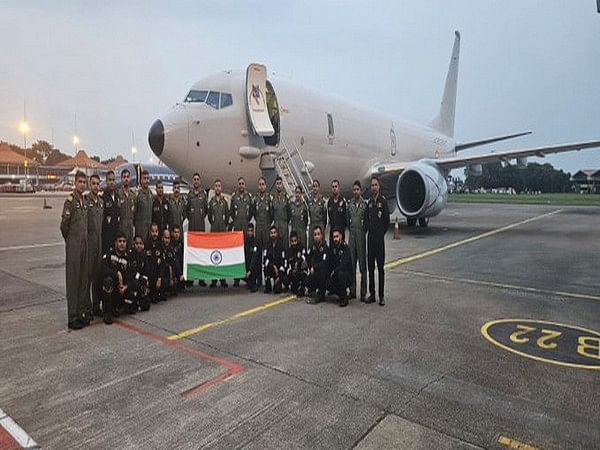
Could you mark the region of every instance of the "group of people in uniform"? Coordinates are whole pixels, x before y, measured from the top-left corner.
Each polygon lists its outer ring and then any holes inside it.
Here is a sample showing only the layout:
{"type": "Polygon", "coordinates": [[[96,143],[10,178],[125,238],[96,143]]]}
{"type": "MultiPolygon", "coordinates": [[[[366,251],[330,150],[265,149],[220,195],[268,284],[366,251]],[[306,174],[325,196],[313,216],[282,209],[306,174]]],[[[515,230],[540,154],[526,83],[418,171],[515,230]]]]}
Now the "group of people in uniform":
{"type": "MultiPolygon", "coordinates": [[[[265,293],[290,291],[300,296],[308,294],[307,303],[323,301],[327,292],[339,297],[339,306],[347,306],[349,299],[357,297],[356,265],[360,273],[359,295],[362,302],[375,303],[375,262],[378,270],[378,296],[380,305],[384,306],[384,236],[390,225],[390,216],[386,199],[380,193],[380,180],[374,176],[370,181],[371,197],[365,201],[360,181],[353,182],[353,199],[342,198],[339,180],[331,181],[331,198],[324,199],[319,181],[313,180],[312,191],[307,197],[300,186],[296,187],[293,200],[287,197],[281,177],[276,179],[274,193],[268,193],[266,179],[258,178],[258,192],[251,195],[242,176],[238,180],[238,187],[228,201],[223,194],[221,179],[214,180],[212,198],[208,197],[197,172],[193,175],[191,188],[186,196],[182,195],[180,182],[174,181],[172,196],[165,195],[162,183],[157,181],[154,195],[149,187],[150,177],[147,171],[141,171],[138,190],[130,189],[130,172],[124,168],[120,173],[121,186],[117,191],[115,172],[106,173],[106,188],[100,193],[100,177],[93,175],[88,180],[83,172],[76,173],[74,191],[65,199],[60,228],[66,244],[66,280],[69,329],[80,329],[88,325],[96,315],[109,324],[121,314],[148,310],[151,304],[166,300],[194,282],[184,280],[182,224],[188,220],[188,231],[206,231],[207,220],[212,232],[243,231],[246,268],[245,281],[249,290],[254,293],[264,284],[265,293]],[[329,229],[329,244],[325,231],[329,229]],[[367,298],[367,269],[369,295],[367,298]]],[[[223,288],[228,286],[226,280],[218,280],[223,288]]],[[[210,288],[217,287],[217,280],[211,280],[210,288]]],[[[239,286],[241,279],[235,279],[234,286],[239,286]]]]}

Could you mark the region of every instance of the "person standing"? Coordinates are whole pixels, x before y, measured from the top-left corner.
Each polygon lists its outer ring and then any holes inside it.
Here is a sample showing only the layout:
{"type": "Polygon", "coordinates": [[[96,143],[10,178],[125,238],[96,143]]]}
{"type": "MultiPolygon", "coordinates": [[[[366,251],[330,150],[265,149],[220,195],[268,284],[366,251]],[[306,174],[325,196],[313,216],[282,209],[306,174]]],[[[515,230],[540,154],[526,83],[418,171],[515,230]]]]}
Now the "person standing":
{"type": "Polygon", "coordinates": [[[141,173],[140,187],[136,194],[134,204],[135,213],[134,217],[135,229],[135,234],[141,236],[145,239],[148,239],[149,235],[149,229],[152,222],[152,217],[153,195],[149,187],[150,177],[148,170],[143,170],[141,173]]]}
{"type": "Polygon", "coordinates": [[[120,221],[120,202],[115,188],[116,184],[115,175],[112,170],[106,173],[106,189],[102,194],[102,198],[104,205],[104,213],[102,227],[102,254],[107,253],[108,249],[115,243],[116,235],[119,231],[120,221]]]}
{"type": "Polygon", "coordinates": [[[169,221],[168,219],[169,230],[173,230],[175,226],[183,227],[183,223],[185,219],[185,215],[186,203],[184,197],[180,195],[181,184],[179,180],[175,180],[173,183],[173,193],[169,201],[169,221]]]}
{"type": "Polygon", "coordinates": [[[100,307],[99,277],[102,258],[102,233],[104,214],[104,206],[102,198],[99,196],[100,180],[98,174],[92,174],[89,180],[90,186],[90,192],[84,196],[84,200],[87,206],[88,226],[87,234],[88,272],[88,276],[86,308],[84,312],[85,320],[89,322],[94,315],[100,317],[102,313],[100,307]]]}
{"type": "Polygon", "coordinates": [[[164,230],[168,229],[168,225],[170,217],[170,212],[169,203],[168,199],[164,196],[164,187],[162,181],[157,181],[155,187],[156,185],[156,195],[154,198],[152,206],[152,222],[155,223],[159,226],[159,233],[162,237],[164,230]]]}
{"type": "Polygon", "coordinates": [[[252,223],[248,223],[244,240],[244,248],[246,275],[245,279],[248,289],[253,293],[258,291],[258,280],[260,279],[262,250],[257,245],[254,233],[254,226],[252,223]]]}
{"type": "MultiPolygon", "coordinates": [[[[222,183],[220,179],[216,179],[214,183],[214,195],[209,202],[208,207],[208,219],[211,226],[211,233],[216,232],[223,232],[227,231],[227,227],[230,215],[228,205],[226,200],[222,194],[222,183]]],[[[225,279],[221,279],[220,282],[222,287],[228,287],[227,283],[225,279]]],[[[217,280],[212,280],[210,287],[213,288],[217,285],[217,280]]]]}
{"type": "MultiPolygon", "coordinates": [[[[134,232],[135,202],[135,193],[130,188],[130,171],[126,168],[121,171],[120,175],[122,187],[117,192],[119,207],[119,231],[125,234],[128,247],[131,248],[133,244],[134,232]]],[[[108,245],[113,245],[112,240],[108,245]]]]}
{"type": "Polygon", "coordinates": [[[309,248],[313,246],[314,231],[316,227],[320,227],[323,233],[327,224],[327,205],[325,199],[321,196],[320,189],[320,181],[315,179],[312,184],[312,194],[307,201],[309,214],[310,225],[308,234],[309,244],[309,248]]]}
{"type": "Polygon", "coordinates": [[[275,182],[276,192],[272,195],[273,213],[273,221],[278,230],[278,234],[282,245],[284,249],[288,247],[289,221],[289,203],[290,199],[283,189],[283,183],[282,178],[278,176],[275,182]]]}
{"type": "MultiPolygon", "coordinates": [[[[205,220],[208,208],[208,203],[206,195],[201,186],[201,181],[200,174],[196,172],[192,177],[192,188],[187,195],[186,208],[186,216],[188,220],[188,231],[199,232],[205,232],[205,220]]],[[[198,284],[201,286],[206,286],[205,280],[199,280],[198,284]]],[[[190,281],[187,283],[191,286],[194,282],[190,281]]]]}
{"type": "MultiPolygon", "coordinates": [[[[246,185],[244,177],[240,177],[238,180],[238,189],[231,195],[230,220],[230,229],[233,231],[243,231],[252,218],[252,201],[253,203],[252,195],[246,191],[246,185]]],[[[234,287],[239,287],[240,279],[234,279],[234,287]]],[[[254,228],[252,234],[254,237],[254,228]]]]}
{"type": "Polygon", "coordinates": [[[149,236],[144,246],[146,252],[147,264],[147,271],[150,301],[154,304],[166,300],[165,293],[165,257],[162,246],[162,242],[159,236],[158,225],[153,223],[150,227],[149,236]]]}
{"type": "Polygon", "coordinates": [[[86,289],[88,288],[88,276],[87,233],[88,227],[87,206],[83,197],[83,193],[86,187],[86,175],[79,170],[75,176],[75,185],[73,193],[68,195],[63,207],[60,227],[61,233],[65,241],[66,261],[65,260],[68,328],[78,330],[87,325],[87,321],[83,314],[87,307],[86,303],[89,299],[86,289]]]}
{"type": "Polygon", "coordinates": [[[352,281],[350,291],[350,299],[356,298],[356,264],[358,263],[360,274],[360,299],[364,303],[367,290],[366,255],[366,203],[362,196],[362,187],[360,181],[356,180],[353,184],[353,199],[349,202],[348,209],[349,235],[349,246],[352,259],[352,281]]]}
{"type": "Polygon", "coordinates": [[[377,263],[378,273],[378,283],[379,305],[385,306],[384,293],[384,274],[385,252],[384,236],[390,225],[390,214],[386,199],[380,192],[380,182],[378,177],[371,177],[371,197],[368,201],[366,219],[367,223],[366,227],[368,232],[367,247],[369,278],[369,289],[370,295],[366,303],[371,303],[375,302],[375,287],[374,274],[375,262],[377,263]]]}
{"type": "Polygon", "coordinates": [[[347,203],[340,192],[340,185],[338,180],[334,179],[331,184],[332,194],[331,198],[327,202],[328,215],[330,228],[330,245],[332,244],[333,238],[333,230],[338,227],[344,234],[347,227],[348,216],[347,203]]]}
{"type": "Polygon", "coordinates": [[[266,192],[266,181],[264,177],[260,177],[258,180],[258,193],[254,196],[253,209],[256,225],[255,231],[257,243],[259,247],[264,249],[269,242],[269,231],[273,221],[272,202],[272,197],[270,193],[266,192]]]}
{"type": "Polygon", "coordinates": [[[306,245],[306,235],[308,223],[308,218],[309,214],[307,205],[303,197],[303,190],[301,186],[297,186],[295,189],[295,196],[294,201],[290,203],[291,232],[295,232],[298,238],[300,244],[304,249],[306,245]]]}

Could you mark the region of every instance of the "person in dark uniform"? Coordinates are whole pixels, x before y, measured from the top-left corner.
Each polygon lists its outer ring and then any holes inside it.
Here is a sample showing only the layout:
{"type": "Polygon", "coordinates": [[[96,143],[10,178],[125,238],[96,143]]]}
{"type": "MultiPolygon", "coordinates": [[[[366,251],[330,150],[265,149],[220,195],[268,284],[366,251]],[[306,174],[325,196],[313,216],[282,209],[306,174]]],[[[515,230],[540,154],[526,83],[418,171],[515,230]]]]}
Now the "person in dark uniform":
{"type": "Polygon", "coordinates": [[[253,293],[258,290],[258,280],[260,279],[261,265],[261,258],[262,252],[257,243],[254,234],[254,225],[248,222],[244,242],[245,263],[246,273],[245,279],[248,289],[253,293]]]}
{"type": "Polygon", "coordinates": [[[178,285],[178,291],[184,290],[185,284],[185,274],[183,274],[184,252],[184,244],[181,233],[181,227],[178,225],[173,225],[171,232],[171,244],[175,252],[175,256],[179,265],[181,272],[181,281],[178,285]]]}
{"type": "Polygon", "coordinates": [[[102,250],[102,234],[104,211],[104,205],[101,196],[99,196],[100,180],[99,176],[95,174],[89,178],[90,192],[84,196],[88,211],[88,230],[87,234],[88,238],[88,286],[87,290],[88,296],[86,303],[90,308],[83,312],[89,322],[94,315],[101,317],[99,283],[100,267],[103,253],[102,250]]]}
{"type": "Polygon", "coordinates": [[[367,275],[366,252],[366,217],[367,205],[362,196],[362,187],[360,181],[356,180],[353,185],[353,198],[349,203],[348,207],[349,229],[349,239],[348,243],[351,253],[353,265],[353,273],[352,282],[350,290],[350,299],[356,298],[356,264],[358,263],[360,274],[360,299],[364,303],[367,291],[367,275]]]}
{"type": "Polygon", "coordinates": [[[148,231],[152,222],[153,204],[153,195],[149,187],[150,177],[149,173],[146,169],[141,172],[140,188],[137,191],[134,202],[135,220],[134,218],[135,228],[135,233],[148,239],[148,231]]]}
{"type": "MultiPolygon", "coordinates": [[[[208,203],[206,195],[201,186],[201,181],[199,173],[195,172],[192,177],[192,188],[187,195],[186,208],[186,216],[188,220],[188,231],[192,231],[205,232],[205,220],[208,209],[208,203]]],[[[199,286],[206,286],[205,280],[199,280],[198,282],[199,286]]],[[[186,282],[191,286],[193,281],[186,282]]]]}
{"type": "Polygon", "coordinates": [[[332,194],[327,203],[327,207],[330,229],[330,245],[332,245],[333,239],[333,230],[337,228],[341,230],[345,233],[348,221],[348,215],[347,202],[340,193],[340,185],[338,180],[334,179],[331,184],[332,194]]]}
{"type": "Polygon", "coordinates": [[[269,242],[263,251],[265,286],[264,292],[268,293],[272,292],[278,294],[282,292],[286,265],[286,257],[285,250],[279,237],[278,228],[274,225],[270,229],[270,238],[269,242]]]}
{"type": "Polygon", "coordinates": [[[374,176],[371,180],[371,197],[367,202],[366,226],[368,235],[367,242],[368,265],[369,277],[369,291],[370,295],[366,303],[371,303],[375,302],[375,283],[374,276],[375,262],[377,263],[378,273],[378,283],[379,305],[385,306],[384,293],[384,275],[385,249],[384,236],[388,229],[390,224],[390,215],[387,202],[384,196],[380,194],[380,179],[374,176]]]}
{"type": "Polygon", "coordinates": [[[84,316],[89,298],[86,289],[88,289],[88,256],[87,251],[88,209],[83,197],[83,193],[86,187],[86,175],[79,170],[75,176],[75,185],[73,193],[68,195],[64,203],[61,219],[60,230],[65,241],[66,259],[65,263],[66,277],[66,288],[68,323],[68,328],[78,330],[89,324],[88,318],[84,316]]]}
{"type": "Polygon", "coordinates": [[[128,272],[128,294],[125,299],[126,308],[128,313],[132,314],[136,312],[138,308],[142,311],[149,311],[151,304],[148,296],[149,292],[147,259],[143,240],[140,236],[136,236],[133,241],[133,245],[128,254],[128,264],[129,268],[128,272]]]}
{"type": "Polygon", "coordinates": [[[111,170],[106,173],[106,190],[102,192],[102,198],[104,205],[104,214],[102,226],[102,254],[106,253],[110,247],[114,244],[119,229],[120,221],[120,209],[119,198],[116,189],[116,182],[115,173],[111,170]]]}
{"type": "Polygon", "coordinates": [[[279,236],[284,249],[288,247],[289,221],[290,217],[289,204],[289,198],[283,188],[283,180],[279,175],[275,182],[276,191],[272,196],[273,218],[273,224],[277,227],[279,236]]]}
{"type": "MultiPolygon", "coordinates": [[[[251,194],[246,191],[246,185],[244,177],[240,177],[238,180],[238,189],[231,195],[230,220],[230,230],[235,231],[243,231],[252,218],[252,207],[253,199],[251,194]]],[[[238,287],[240,280],[235,278],[234,283],[234,287],[238,287]]],[[[253,230],[253,236],[254,234],[254,228],[253,230]]]]}
{"type": "Polygon", "coordinates": [[[170,203],[164,194],[164,187],[162,181],[156,181],[156,195],[154,198],[152,208],[152,222],[156,223],[159,227],[159,232],[162,236],[164,230],[168,229],[168,227],[170,216],[170,203]]]}
{"type": "Polygon", "coordinates": [[[331,265],[331,273],[328,280],[327,289],[339,297],[339,306],[344,307],[348,305],[347,289],[350,287],[354,270],[352,263],[351,253],[347,244],[345,243],[343,230],[336,228],[333,231],[333,239],[331,249],[331,254],[332,258],[331,265]]]}
{"type": "Polygon", "coordinates": [[[164,292],[165,288],[164,276],[165,274],[165,259],[161,241],[159,237],[158,225],[153,223],[150,227],[150,235],[145,245],[148,269],[149,297],[152,303],[157,303],[165,298],[164,292]]]}
{"type": "Polygon", "coordinates": [[[175,180],[173,183],[173,193],[169,200],[169,230],[172,230],[173,227],[177,225],[181,227],[185,219],[186,205],[185,198],[180,194],[181,184],[179,180],[175,180]]]}
{"type": "Polygon", "coordinates": [[[313,244],[309,252],[308,261],[309,272],[307,276],[306,283],[309,292],[309,296],[306,301],[313,304],[320,302],[325,300],[326,283],[330,272],[330,250],[324,238],[324,234],[321,226],[316,226],[313,232],[313,244]]]}
{"type": "MultiPolygon", "coordinates": [[[[125,234],[127,238],[128,248],[132,246],[134,234],[135,201],[135,193],[130,188],[130,171],[126,168],[121,171],[120,175],[122,186],[117,192],[119,207],[119,230],[125,234]]],[[[114,241],[109,242],[109,246],[112,246],[114,241]]]]}
{"type": "Polygon", "coordinates": [[[312,193],[307,202],[308,209],[309,213],[310,225],[308,232],[308,248],[310,249],[313,244],[314,230],[317,226],[321,228],[324,233],[327,223],[327,201],[321,196],[320,189],[320,181],[315,179],[312,185],[312,193]]]}
{"type": "MultiPolygon", "coordinates": [[[[208,207],[208,219],[211,226],[211,232],[226,232],[229,219],[229,208],[226,200],[222,194],[222,183],[220,179],[216,179],[214,183],[214,195],[209,202],[208,207]]],[[[225,279],[221,279],[220,283],[222,287],[229,287],[225,279]]],[[[213,288],[217,285],[217,280],[212,280],[210,287],[213,288]]]]}
{"type": "Polygon", "coordinates": [[[119,232],[116,237],[113,248],[102,256],[102,261],[101,274],[103,319],[104,323],[109,325],[113,323],[114,312],[116,303],[122,303],[127,291],[127,275],[128,267],[127,240],[124,233],[119,232]]]}
{"type": "Polygon", "coordinates": [[[162,236],[162,242],[165,259],[165,300],[170,295],[177,296],[179,291],[179,286],[183,281],[182,268],[179,263],[176,251],[171,241],[171,234],[169,230],[164,230],[162,236]]]}
{"type": "Polygon", "coordinates": [[[309,215],[308,208],[303,196],[303,190],[301,186],[297,186],[295,189],[295,198],[290,204],[290,212],[291,230],[297,234],[300,245],[304,248],[306,248],[306,237],[309,215]]]}
{"type": "Polygon", "coordinates": [[[286,284],[292,293],[300,297],[304,296],[306,278],[308,266],[306,250],[302,244],[296,231],[292,231],[290,234],[289,246],[286,257],[287,257],[286,284]]]}

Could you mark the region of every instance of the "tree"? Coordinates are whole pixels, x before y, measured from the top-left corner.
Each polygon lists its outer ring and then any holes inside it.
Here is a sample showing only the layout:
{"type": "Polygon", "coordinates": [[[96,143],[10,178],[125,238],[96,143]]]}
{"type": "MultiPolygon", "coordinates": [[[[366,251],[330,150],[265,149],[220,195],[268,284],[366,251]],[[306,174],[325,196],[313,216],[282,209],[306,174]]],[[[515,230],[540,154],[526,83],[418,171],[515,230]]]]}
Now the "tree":
{"type": "Polygon", "coordinates": [[[89,159],[91,159],[97,162],[100,162],[100,157],[96,155],[94,156],[93,156],[89,159]]]}

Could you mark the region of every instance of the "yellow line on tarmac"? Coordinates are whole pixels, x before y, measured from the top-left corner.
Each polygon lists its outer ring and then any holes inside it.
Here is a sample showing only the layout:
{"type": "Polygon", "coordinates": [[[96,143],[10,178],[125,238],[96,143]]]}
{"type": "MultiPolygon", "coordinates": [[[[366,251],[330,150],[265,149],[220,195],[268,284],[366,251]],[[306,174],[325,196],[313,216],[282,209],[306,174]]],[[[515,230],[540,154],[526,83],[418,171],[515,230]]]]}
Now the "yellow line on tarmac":
{"type": "Polygon", "coordinates": [[[422,277],[435,279],[445,281],[476,285],[494,287],[505,289],[517,290],[539,294],[542,294],[580,299],[589,300],[600,301],[600,296],[598,296],[587,294],[548,290],[525,286],[507,284],[489,281],[477,280],[462,278],[452,277],[441,275],[432,274],[424,272],[405,269],[401,272],[422,277]]]}
{"type": "Polygon", "coordinates": [[[564,210],[560,209],[537,216],[496,229],[459,241],[418,254],[389,262],[383,266],[386,269],[393,269],[402,265],[406,264],[438,254],[455,248],[460,246],[480,240],[512,229],[556,214],[564,210]]]}
{"type": "Polygon", "coordinates": [[[234,321],[243,318],[254,315],[258,313],[283,304],[291,302],[297,299],[298,296],[292,295],[282,299],[259,306],[236,314],[228,318],[221,320],[205,324],[198,327],[186,330],[174,335],[169,336],[167,339],[173,341],[179,340],[201,333],[205,331],[234,321]]]}
{"type": "Polygon", "coordinates": [[[503,447],[513,450],[538,450],[538,448],[504,436],[500,436],[498,439],[498,443],[503,447]]]}

